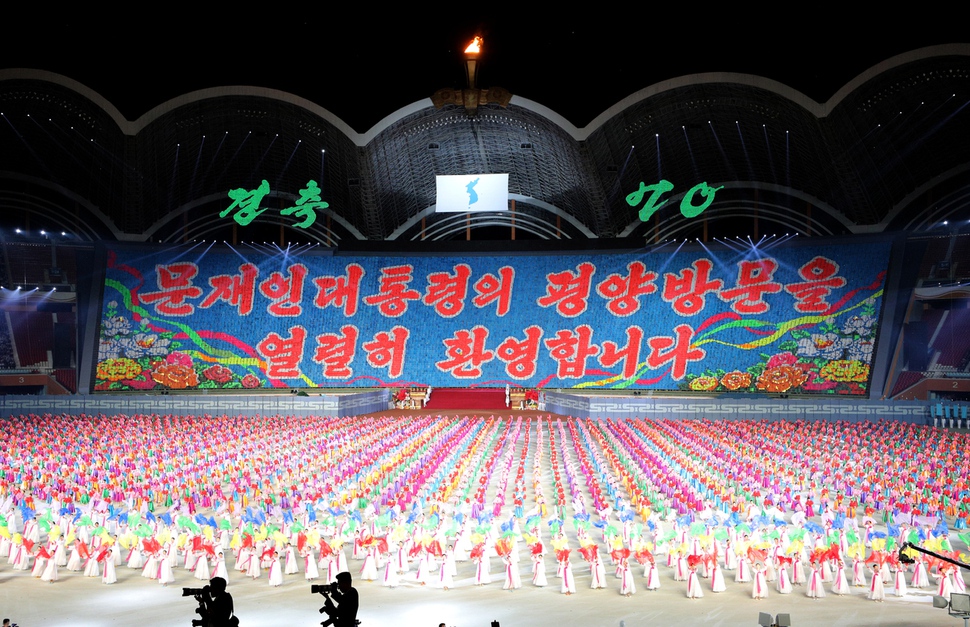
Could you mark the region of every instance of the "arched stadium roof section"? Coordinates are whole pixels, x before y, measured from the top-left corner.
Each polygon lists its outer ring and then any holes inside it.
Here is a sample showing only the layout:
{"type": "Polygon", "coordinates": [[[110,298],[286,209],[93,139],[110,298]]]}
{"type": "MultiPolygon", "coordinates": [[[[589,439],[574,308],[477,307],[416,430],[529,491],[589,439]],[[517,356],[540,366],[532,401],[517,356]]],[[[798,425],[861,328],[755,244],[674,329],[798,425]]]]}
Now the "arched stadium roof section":
{"type": "MultiPolygon", "coordinates": [[[[583,141],[610,119],[635,104],[661,93],[685,87],[707,84],[739,84],[769,91],[789,100],[820,118],[827,116],[854,92],[879,75],[910,63],[946,56],[970,56],[970,44],[957,43],[925,47],[894,56],[869,68],[848,82],[826,102],[820,103],[784,83],[752,74],[721,72],[691,74],[659,82],[641,89],[618,102],[599,115],[585,127],[576,127],[550,107],[519,96],[514,96],[511,103],[547,118],[579,141],[583,141]]],[[[309,100],[281,90],[254,86],[224,86],[192,91],[160,104],[136,120],[128,121],[113,104],[91,88],[67,76],[43,70],[14,68],[0,70],[0,80],[25,79],[51,82],[72,90],[103,109],[116,123],[121,131],[128,135],[135,135],[158,118],[178,108],[201,100],[231,96],[255,96],[275,99],[302,107],[339,128],[358,146],[364,146],[372,139],[401,119],[432,105],[430,98],[422,99],[389,114],[374,126],[363,133],[356,132],[348,124],[325,108],[309,100]]]]}
{"type": "Polygon", "coordinates": [[[35,141],[41,158],[10,157],[0,168],[16,175],[39,178],[52,171],[50,181],[85,206],[99,208],[97,218],[120,239],[143,239],[187,208],[204,204],[226,188],[246,185],[248,175],[277,176],[272,188],[291,194],[317,172],[324,174],[321,150],[325,146],[331,214],[346,236],[377,240],[403,236],[434,204],[433,177],[459,170],[511,173],[509,196],[572,221],[573,236],[605,238],[637,233],[636,212],[624,200],[640,181],[672,180],[677,186],[672,199],[703,179],[724,188],[723,211],[712,205],[705,221],[735,220],[745,203],[770,207],[771,220],[819,219],[817,234],[870,232],[893,228],[929,228],[923,210],[964,183],[970,151],[964,86],[970,84],[970,44],[950,44],[919,49],[889,58],[858,74],[822,104],[785,84],[756,75],[735,73],[692,74],[655,83],[615,103],[584,127],[577,128],[547,104],[515,96],[506,110],[487,106],[471,124],[459,108],[437,110],[424,98],[393,112],[361,134],[319,104],[284,91],[252,86],[215,87],[189,92],[160,104],[133,121],[126,120],[115,106],[93,90],[68,77],[40,70],[0,69],[0,97],[3,81],[15,81],[26,96],[18,113],[35,105],[66,107],[90,120],[97,153],[75,156],[74,138],[59,147],[46,129],[23,124],[25,156],[35,141]],[[203,154],[205,133],[221,125],[234,132],[250,122],[232,116],[244,109],[260,110],[267,142],[246,147],[229,169],[230,156],[220,153],[210,178],[192,171],[192,157],[203,154]],[[301,137],[308,147],[287,173],[289,150],[301,137]],[[428,154],[441,132],[451,144],[436,154],[428,154]],[[270,158],[262,160],[275,132],[279,139],[270,158]],[[23,81],[56,85],[57,89],[26,85],[23,81]],[[319,131],[313,138],[304,133],[309,125],[319,131]]]}

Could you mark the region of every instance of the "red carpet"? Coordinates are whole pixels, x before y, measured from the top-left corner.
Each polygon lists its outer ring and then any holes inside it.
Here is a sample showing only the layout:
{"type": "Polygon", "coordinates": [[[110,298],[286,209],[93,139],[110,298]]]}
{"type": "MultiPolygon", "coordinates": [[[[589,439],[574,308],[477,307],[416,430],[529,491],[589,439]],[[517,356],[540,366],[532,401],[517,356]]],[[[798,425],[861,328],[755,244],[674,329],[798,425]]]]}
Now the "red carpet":
{"type": "Polygon", "coordinates": [[[507,410],[505,402],[505,390],[501,388],[497,389],[479,388],[468,389],[464,388],[434,388],[430,399],[424,408],[429,410],[452,409],[497,410],[507,410]]]}

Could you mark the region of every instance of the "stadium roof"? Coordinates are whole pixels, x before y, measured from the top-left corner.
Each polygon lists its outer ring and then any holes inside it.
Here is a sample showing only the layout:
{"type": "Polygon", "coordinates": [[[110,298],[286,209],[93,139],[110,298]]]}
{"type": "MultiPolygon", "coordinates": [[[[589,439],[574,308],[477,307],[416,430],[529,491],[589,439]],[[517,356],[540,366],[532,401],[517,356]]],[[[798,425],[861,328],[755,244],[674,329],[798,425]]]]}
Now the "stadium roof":
{"type": "Polygon", "coordinates": [[[0,43],[0,67],[42,69],[71,77],[105,97],[131,121],[166,101],[198,89],[241,84],[280,90],[319,104],[362,133],[396,110],[431,95],[438,87],[462,87],[461,50],[475,34],[486,39],[481,83],[505,87],[515,94],[545,105],[580,128],[624,98],[646,87],[682,76],[722,71],[764,77],[788,86],[818,102],[826,102],[855,77],[890,57],[923,47],[968,41],[965,28],[930,12],[891,19],[866,17],[855,20],[820,9],[802,14],[780,15],[754,10],[704,12],[692,7],[663,6],[597,16],[589,6],[573,17],[512,10],[427,9],[419,16],[399,11],[376,15],[372,9],[278,7],[262,4],[256,12],[239,9],[202,15],[175,10],[140,16],[95,14],[79,8],[23,20],[0,43]]]}
{"type": "MultiPolygon", "coordinates": [[[[966,219],[970,133],[970,48],[962,31],[935,16],[852,23],[822,11],[785,20],[766,14],[703,14],[692,8],[641,9],[629,15],[560,17],[489,11],[484,17],[369,15],[367,11],[263,8],[205,17],[175,12],[140,18],[93,16],[81,11],[22,22],[14,35],[0,42],[0,108],[11,110],[1,165],[4,207],[43,218],[62,212],[67,197],[75,213],[51,227],[85,232],[84,238],[157,239],[221,236],[186,215],[224,203],[226,189],[271,178],[273,188],[294,192],[311,177],[319,177],[334,220],[311,237],[322,244],[349,239],[414,238],[432,217],[434,173],[509,171],[522,237],[556,234],[566,237],[708,237],[708,226],[671,218],[640,225],[623,198],[641,182],[667,178],[677,185],[673,199],[701,179],[727,187],[707,213],[720,234],[751,233],[750,208],[757,205],[762,233],[788,225],[809,235],[830,235],[898,229],[929,230],[944,219],[966,219]],[[427,99],[440,87],[463,87],[461,49],[477,33],[486,39],[479,85],[506,87],[515,97],[507,109],[485,108],[473,125],[461,110],[434,110],[427,99]],[[14,117],[68,111],[86,124],[83,140],[98,145],[86,155],[77,139],[14,117]],[[257,138],[212,155],[213,136],[248,132],[257,138]]],[[[440,220],[430,225],[446,238],[460,229],[440,220]]]]}

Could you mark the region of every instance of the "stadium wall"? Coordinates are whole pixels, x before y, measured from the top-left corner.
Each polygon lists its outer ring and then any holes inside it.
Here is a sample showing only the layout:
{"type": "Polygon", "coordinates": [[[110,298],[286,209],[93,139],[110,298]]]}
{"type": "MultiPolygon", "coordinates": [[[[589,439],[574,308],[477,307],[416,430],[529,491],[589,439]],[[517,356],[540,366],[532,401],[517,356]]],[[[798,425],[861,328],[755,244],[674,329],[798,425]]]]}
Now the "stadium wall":
{"type": "Polygon", "coordinates": [[[543,394],[543,402],[540,406],[544,411],[575,416],[601,419],[606,418],[695,419],[700,418],[734,420],[764,419],[769,420],[835,420],[858,421],[887,419],[920,424],[932,424],[931,411],[932,402],[911,401],[901,402],[842,399],[726,399],[718,398],[696,399],[663,397],[657,398],[638,396],[611,397],[607,396],[586,396],[548,391],[543,394]]]}
{"type": "MultiPolygon", "coordinates": [[[[601,419],[642,417],[652,419],[797,420],[839,420],[852,421],[893,420],[919,424],[933,424],[932,406],[940,403],[916,401],[894,402],[847,399],[709,399],[591,396],[545,391],[541,399],[540,410],[576,417],[601,419]]],[[[387,411],[390,401],[390,389],[355,394],[308,396],[257,394],[251,395],[184,395],[8,396],[0,397],[0,417],[27,413],[116,414],[154,413],[181,416],[208,414],[242,415],[255,417],[267,415],[336,415],[341,417],[387,411]]]]}
{"type": "Polygon", "coordinates": [[[160,414],[182,416],[209,414],[258,417],[269,415],[335,415],[341,417],[386,411],[390,401],[390,390],[380,390],[353,394],[304,396],[259,394],[253,395],[110,395],[84,396],[0,396],[0,416],[29,413],[144,414],[160,414]]]}

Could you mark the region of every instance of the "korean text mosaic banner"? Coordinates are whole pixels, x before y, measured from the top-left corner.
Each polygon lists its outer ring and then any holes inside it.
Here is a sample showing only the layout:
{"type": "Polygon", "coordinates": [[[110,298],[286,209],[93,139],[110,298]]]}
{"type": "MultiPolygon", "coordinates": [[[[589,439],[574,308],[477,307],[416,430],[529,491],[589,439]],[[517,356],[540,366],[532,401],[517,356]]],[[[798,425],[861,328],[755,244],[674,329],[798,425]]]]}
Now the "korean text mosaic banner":
{"type": "Polygon", "coordinates": [[[724,250],[650,254],[483,257],[375,257],[267,255],[220,250],[109,251],[95,377],[96,391],[235,388],[358,387],[429,385],[436,387],[497,386],[676,390],[865,395],[869,381],[889,249],[888,242],[775,248],[758,257],[724,250]]]}

